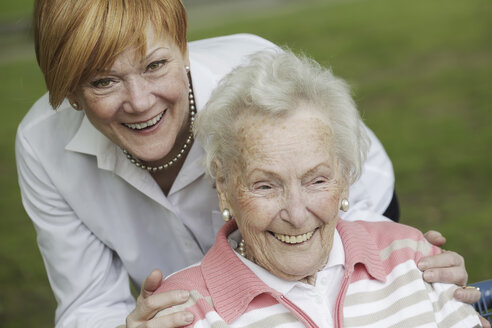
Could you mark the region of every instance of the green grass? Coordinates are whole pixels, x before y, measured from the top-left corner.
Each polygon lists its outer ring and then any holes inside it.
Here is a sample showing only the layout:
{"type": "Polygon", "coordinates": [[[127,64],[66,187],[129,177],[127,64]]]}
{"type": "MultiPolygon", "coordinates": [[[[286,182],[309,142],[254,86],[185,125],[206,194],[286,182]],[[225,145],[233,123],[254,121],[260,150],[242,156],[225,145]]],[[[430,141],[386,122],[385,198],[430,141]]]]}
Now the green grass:
{"type": "Polygon", "coordinates": [[[25,18],[32,11],[34,0],[18,0],[14,1],[0,1],[0,19],[5,20],[14,21],[20,18],[25,18]]]}
{"type": "MultiPolygon", "coordinates": [[[[393,160],[402,212],[402,222],[423,230],[434,229],[441,231],[449,240],[445,248],[457,251],[465,257],[471,282],[492,278],[492,262],[488,249],[492,227],[492,150],[492,115],[490,111],[492,100],[492,3],[488,0],[438,0],[432,1],[372,0],[368,1],[306,1],[304,5],[292,5],[259,14],[225,15],[226,19],[191,25],[190,39],[243,32],[255,33],[279,44],[303,51],[328,66],[352,85],[355,98],[366,122],[377,134],[393,160]]],[[[16,179],[13,146],[16,127],[29,107],[45,90],[33,56],[24,59],[20,56],[10,60],[0,59],[3,77],[0,81],[1,110],[0,117],[4,125],[0,133],[0,174],[2,219],[0,226],[0,327],[52,326],[54,302],[36,245],[34,230],[21,205],[16,179]]],[[[14,17],[26,12],[21,5],[6,13],[14,17]]],[[[3,14],[6,3],[0,6],[3,14]]]]}
{"type": "Polygon", "coordinates": [[[0,113],[0,121],[7,122],[0,131],[0,184],[1,188],[0,207],[3,216],[0,222],[0,287],[2,291],[0,295],[0,327],[49,327],[53,325],[53,319],[55,303],[47,280],[42,261],[37,248],[33,225],[26,215],[22,207],[18,185],[14,154],[14,143],[16,128],[26,111],[38,97],[44,93],[44,87],[41,76],[34,59],[27,61],[18,61],[0,62],[0,69],[3,73],[3,78],[0,83],[0,98],[2,102],[0,113]]]}

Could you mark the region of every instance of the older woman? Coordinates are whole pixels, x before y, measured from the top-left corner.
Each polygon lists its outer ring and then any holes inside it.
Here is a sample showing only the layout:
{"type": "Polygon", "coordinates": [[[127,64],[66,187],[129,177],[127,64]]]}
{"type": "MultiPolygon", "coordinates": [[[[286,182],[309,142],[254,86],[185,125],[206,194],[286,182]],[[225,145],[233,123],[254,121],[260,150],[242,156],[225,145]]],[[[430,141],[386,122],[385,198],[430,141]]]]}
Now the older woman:
{"type": "Polygon", "coordinates": [[[349,186],[359,178],[369,145],[369,141],[345,83],[309,59],[297,57],[290,52],[264,51],[251,57],[250,64],[237,68],[224,79],[213,93],[205,109],[200,114],[196,124],[197,136],[205,148],[207,171],[215,180],[224,219],[229,222],[221,229],[214,245],[198,266],[191,267],[168,278],[159,291],[178,288],[190,289],[192,298],[184,307],[195,314],[194,327],[471,327],[480,326],[478,316],[470,305],[464,305],[451,298],[456,286],[425,283],[416,264],[423,256],[440,253],[439,249],[427,243],[422,234],[413,228],[390,222],[345,221],[339,219],[339,210],[348,211],[349,186]],[[231,246],[234,232],[238,228],[242,239],[235,253],[231,246]]]}
{"type": "MultiPolygon", "coordinates": [[[[155,296],[151,295],[161,281],[160,272],[149,274],[155,267],[166,275],[199,261],[211,246],[222,223],[216,194],[199,163],[203,154],[202,148],[194,144],[191,132],[195,113],[204,105],[218,80],[251,53],[275,45],[253,35],[236,35],[186,43],[187,22],[185,10],[179,0],[36,0],[34,14],[36,55],[49,92],[34,105],[19,126],[16,142],[16,154],[23,204],[37,231],[38,243],[57,302],[56,327],[113,327],[124,322],[129,312],[127,327],[145,324],[179,326],[191,319],[184,313],[152,320],[156,311],[188,299],[187,291],[175,291],[155,296]],[[139,288],[148,275],[136,304],[128,287],[129,277],[139,288]]],[[[393,175],[390,162],[375,135],[371,134],[372,142],[371,154],[364,164],[365,172],[351,191],[352,208],[345,216],[374,218],[385,212],[393,193],[393,175]]],[[[428,258],[430,265],[442,267],[437,276],[451,272],[450,281],[466,283],[466,273],[459,256],[450,253],[440,257],[428,258]]]]}

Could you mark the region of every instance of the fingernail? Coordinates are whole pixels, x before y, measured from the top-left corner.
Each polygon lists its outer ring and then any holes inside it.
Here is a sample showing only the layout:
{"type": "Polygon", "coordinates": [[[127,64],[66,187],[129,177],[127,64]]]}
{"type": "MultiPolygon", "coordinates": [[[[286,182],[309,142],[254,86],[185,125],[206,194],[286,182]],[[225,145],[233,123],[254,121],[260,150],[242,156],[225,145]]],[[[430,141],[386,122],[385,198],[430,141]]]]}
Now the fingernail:
{"type": "Polygon", "coordinates": [[[418,268],[423,271],[424,269],[425,271],[428,267],[428,262],[424,260],[420,261],[418,264],[418,268]]]}
{"type": "Polygon", "coordinates": [[[183,320],[187,323],[191,323],[192,322],[194,317],[192,313],[188,312],[184,312],[183,316],[183,320]]]}
{"type": "Polygon", "coordinates": [[[435,278],[435,273],[432,271],[425,271],[423,274],[424,280],[426,280],[428,282],[433,282],[435,278]]]}
{"type": "Polygon", "coordinates": [[[189,297],[190,296],[189,291],[185,290],[182,290],[181,292],[180,290],[179,297],[182,301],[186,301],[189,297]]]}

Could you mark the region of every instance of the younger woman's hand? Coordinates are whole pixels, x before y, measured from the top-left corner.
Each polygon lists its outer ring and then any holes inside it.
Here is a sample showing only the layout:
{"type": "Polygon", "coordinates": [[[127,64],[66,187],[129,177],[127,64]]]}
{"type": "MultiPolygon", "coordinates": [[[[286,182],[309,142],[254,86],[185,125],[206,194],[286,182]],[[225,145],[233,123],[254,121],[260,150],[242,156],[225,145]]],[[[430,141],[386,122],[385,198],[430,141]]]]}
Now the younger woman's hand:
{"type": "MultiPolygon", "coordinates": [[[[423,272],[423,277],[426,282],[432,283],[437,282],[454,284],[461,286],[466,286],[468,275],[466,271],[464,258],[455,252],[442,250],[444,251],[440,254],[422,258],[418,264],[419,269],[423,272]]],[[[455,291],[454,296],[459,301],[472,304],[478,301],[481,296],[480,291],[474,288],[460,288],[455,291]]],[[[429,231],[423,235],[433,245],[440,247],[447,241],[438,231],[429,231]]]]}
{"type": "Polygon", "coordinates": [[[136,307],[128,316],[126,320],[126,328],[147,327],[155,327],[164,328],[181,327],[191,323],[193,320],[193,314],[189,312],[183,311],[164,316],[155,317],[156,313],[169,307],[181,304],[187,301],[189,297],[189,292],[184,290],[175,290],[153,295],[153,293],[161,286],[163,276],[159,270],[153,270],[144,282],[140,294],[137,299],[136,307]]]}
{"type": "MultiPolygon", "coordinates": [[[[478,289],[466,287],[468,276],[466,271],[464,258],[455,252],[443,250],[442,254],[422,258],[418,264],[419,269],[423,272],[423,279],[429,283],[437,282],[454,284],[464,287],[456,289],[454,296],[456,300],[470,304],[474,304],[480,300],[481,294],[478,289]]],[[[438,231],[429,231],[423,235],[433,245],[440,247],[444,245],[446,240],[438,231]]],[[[481,316],[479,316],[481,323],[484,328],[491,328],[490,322],[481,316]]]]}

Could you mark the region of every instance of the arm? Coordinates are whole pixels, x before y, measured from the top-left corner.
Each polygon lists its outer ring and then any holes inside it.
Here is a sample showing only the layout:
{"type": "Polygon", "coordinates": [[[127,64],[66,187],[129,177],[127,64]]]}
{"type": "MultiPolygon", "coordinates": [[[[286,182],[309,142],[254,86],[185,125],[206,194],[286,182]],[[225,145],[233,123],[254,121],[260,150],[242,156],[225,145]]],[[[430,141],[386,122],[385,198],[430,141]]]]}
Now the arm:
{"type": "Polygon", "coordinates": [[[20,128],[16,140],[16,156],[19,180],[24,208],[32,220],[37,232],[38,245],[44,261],[50,283],[58,304],[56,312],[56,327],[113,327],[124,322],[124,319],[133,307],[135,303],[129,289],[128,276],[117,256],[84,225],[66,202],[52,182],[20,128]]]}

